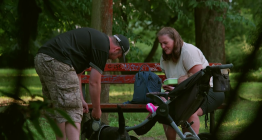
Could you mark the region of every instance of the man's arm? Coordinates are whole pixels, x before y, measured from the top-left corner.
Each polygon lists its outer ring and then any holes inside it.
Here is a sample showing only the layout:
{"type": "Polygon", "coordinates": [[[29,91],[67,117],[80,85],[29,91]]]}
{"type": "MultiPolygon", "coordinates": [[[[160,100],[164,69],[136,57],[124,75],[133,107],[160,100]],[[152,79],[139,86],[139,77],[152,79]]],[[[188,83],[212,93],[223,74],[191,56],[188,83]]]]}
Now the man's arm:
{"type": "Polygon", "coordinates": [[[99,73],[96,69],[92,68],[90,73],[89,84],[89,92],[91,100],[93,107],[92,114],[93,118],[97,120],[101,118],[101,114],[100,101],[101,85],[101,73],[99,73]]]}

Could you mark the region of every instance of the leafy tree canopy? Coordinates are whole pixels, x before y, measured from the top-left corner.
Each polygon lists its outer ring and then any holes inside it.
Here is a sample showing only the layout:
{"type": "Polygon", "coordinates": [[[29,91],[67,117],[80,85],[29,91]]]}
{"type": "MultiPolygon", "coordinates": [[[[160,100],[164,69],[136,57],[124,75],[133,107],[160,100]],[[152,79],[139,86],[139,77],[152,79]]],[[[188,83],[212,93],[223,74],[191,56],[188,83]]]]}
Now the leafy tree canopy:
{"type": "MultiPolygon", "coordinates": [[[[177,1],[157,0],[144,1],[136,0],[114,0],[113,14],[114,12],[113,34],[123,34],[129,37],[132,45],[130,54],[127,57],[130,62],[140,62],[147,54],[141,50],[137,43],[145,44],[149,50],[153,43],[157,31],[164,26],[170,26],[177,29],[185,41],[193,44],[195,43],[194,14],[194,8],[203,6],[215,9],[219,11],[226,10],[226,14],[216,19],[223,22],[226,28],[226,37],[227,43],[234,44],[238,44],[244,40],[248,40],[250,34],[250,30],[255,29],[261,9],[256,5],[259,5],[260,1],[231,0],[229,2],[210,0],[203,1],[191,0],[175,0],[177,1]]],[[[42,11],[38,19],[37,31],[36,38],[31,40],[29,54],[33,57],[39,47],[49,39],[60,33],[80,27],[90,26],[91,21],[91,16],[92,0],[79,0],[67,1],[63,0],[59,1],[43,0],[35,0],[42,11]]],[[[0,35],[1,39],[0,50],[1,57],[0,58],[1,63],[7,66],[11,64],[9,63],[1,61],[7,57],[14,56],[13,52],[18,49],[17,41],[18,27],[17,0],[1,0],[0,17],[0,35]]],[[[230,56],[232,55],[227,54],[228,61],[232,61],[236,59],[230,56]]],[[[156,61],[159,57],[157,55],[155,59],[156,61]]],[[[229,50],[233,50],[230,46],[229,48],[229,50]]],[[[238,56],[237,54],[231,56],[238,56]]]]}

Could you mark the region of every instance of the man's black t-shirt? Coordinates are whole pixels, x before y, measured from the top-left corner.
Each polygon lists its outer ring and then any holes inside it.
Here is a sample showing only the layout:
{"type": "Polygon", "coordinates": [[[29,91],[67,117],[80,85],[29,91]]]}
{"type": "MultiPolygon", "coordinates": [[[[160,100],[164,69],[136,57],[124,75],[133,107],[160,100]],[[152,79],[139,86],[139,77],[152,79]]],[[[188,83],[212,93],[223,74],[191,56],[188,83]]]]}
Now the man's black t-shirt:
{"type": "Polygon", "coordinates": [[[73,30],[72,30],[59,35],[45,43],[38,51],[38,53],[43,53],[48,55],[54,58],[59,61],[70,65],[74,67],[74,68],[78,74],[82,72],[87,68],[91,66],[97,70],[102,74],[104,70],[105,65],[108,58],[109,53],[110,45],[109,39],[107,35],[94,29],[90,28],[81,28],[73,30]]]}

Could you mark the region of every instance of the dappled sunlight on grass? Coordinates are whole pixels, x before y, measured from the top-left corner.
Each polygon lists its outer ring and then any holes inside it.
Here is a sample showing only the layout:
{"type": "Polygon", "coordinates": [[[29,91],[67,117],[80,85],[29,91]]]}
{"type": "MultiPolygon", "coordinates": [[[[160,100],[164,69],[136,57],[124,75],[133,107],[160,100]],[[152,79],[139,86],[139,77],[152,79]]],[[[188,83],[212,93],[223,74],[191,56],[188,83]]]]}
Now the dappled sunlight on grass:
{"type": "Polygon", "coordinates": [[[113,96],[126,95],[133,95],[133,92],[129,92],[127,91],[123,92],[117,91],[112,91],[114,92],[109,92],[109,96],[113,96]]]}
{"type": "Polygon", "coordinates": [[[135,84],[112,84],[114,85],[110,85],[109,98],[109,103],[122,103],[127,101],[127,100],[131,101],[132,100],[134,89],[133,91],[134,85],[135,84]]]}
{"type": "MultiPolygon", "coordinates": [[[[42,95],[42,87],[36,86],[27,86],[29,87],[25,87],[28,89],[22,88],[20,88],[19,93],[19,95],[26,97],[27,96],[38,95],[42,95]]],[[[1,90],[8,93],[13,93],[15,89],[15,88],[12,87],[14,86],[0,86],[0,90],[1,90]]],[[[6,96],[5,95],[0,93],[0,97],[2,96],[6,96]]]]}
{"type": "Polygon", "coordinates": [[[26,101],[33,100],[38,100],[43,101],[43,98],[38,96],[34,97],[35,98],[24,96],[21,97],[21,98],[26,101]]]}
{"type": "MultiPolygon", "coordinates": [[[[6,97],[2,96],[4,97],[0,97],[0,107],[2,103],[3,104],[7,104],[11,102],[21,103],[21,101],[13,100],[15,99],[8,97],[6,97]]],[[[22,96],[21,99],[27,103],[30,101],[37,101],[38,100],[43,101],[43,98],[38,96],[36,96],[33,98],[29,96],[22,96]]]]}
{"type": "Polygon", "coordinates": [[[239,91],[242,91],[239,94],[240,97],[247,100],[254,101],[262,101],[262,83],[260,82],[246,82],[242,84],[239,91]],[[252,87],[252,92],[250,92],[251,90],[252,87]]]}
{"type": "Polygon", "coordinates": [[[219,129],[218,134],[218,138],[221,139],[226,140],[230,140],[232,139],[244,130],[251,122],[251,120],[244,120],[236,119],[232,121],[229,121],[227,120],[223,122],[219,129]]]}
{"type": "MultiPolygon", "coordinates": [[[[256,116],[256,113],[260,104],[259,102],[254,102],[247,100],[240,100],[240,99],[235,103],[233,104],[232,108],[230,108],[229,112],[228,112],[226,117],[222,123],[219,129],[218,135],[219,139],[228,140],[230,140],[242,131],[253,121],[256,116]]],[[[224,110],[219,110],[217,111],[216,112],[216,124],[220,116],[224,110]]]]}
{"type": "Polygon", "coordinates": [[[246,95],[242,96],[244,95],[239,95],[241,98],[246,99],[252,101],[262,101],[262,97],[258,97],[254,98],[254,96],[250,95],[246,95]]]}
{"type": "Polygon", "coordinates": [[[236,119],[233,121],[227,121],[222,123],[222,127],[232,127],[230,128],[235,127],[240,127],[248,125],[250,122],[250,120],[242,120],[236,119]]]}
{"type": "MultiPolygon", "coordinates": [[[[30,90],[42,90],[42,87],[30,86],[26,87],[30,90]]],[[[10,87],[4,86],[0,86],[0,89],[10,89],[8,88],[13,89],[13,86],[8,86],[10,87]]]]}

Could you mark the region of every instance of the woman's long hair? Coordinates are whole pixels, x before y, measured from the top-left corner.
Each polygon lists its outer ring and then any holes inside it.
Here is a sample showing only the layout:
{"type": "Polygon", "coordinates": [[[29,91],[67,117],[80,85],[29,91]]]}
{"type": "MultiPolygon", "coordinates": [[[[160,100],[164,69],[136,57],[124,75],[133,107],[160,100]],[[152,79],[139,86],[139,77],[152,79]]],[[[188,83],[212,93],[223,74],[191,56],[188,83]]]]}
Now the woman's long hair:
{"type": "Polygon", "coordinates": [[[174,46],[171,54],[169,54],[169,55],[165,53],[163,49],[162,50],[162,56],[164,60],[164,61],[171,60],[174,62],[177,62],[179,58],[181,53],[181,49],[183,45],[183,41],[180,35],[179,34],[174,28],[170,27],[164,27],[157,33],[157,37],[164,35],[168,35],[173,41],[174,39],[174,46]]]}

